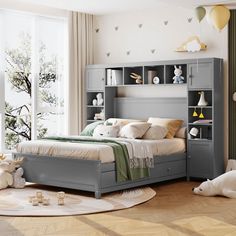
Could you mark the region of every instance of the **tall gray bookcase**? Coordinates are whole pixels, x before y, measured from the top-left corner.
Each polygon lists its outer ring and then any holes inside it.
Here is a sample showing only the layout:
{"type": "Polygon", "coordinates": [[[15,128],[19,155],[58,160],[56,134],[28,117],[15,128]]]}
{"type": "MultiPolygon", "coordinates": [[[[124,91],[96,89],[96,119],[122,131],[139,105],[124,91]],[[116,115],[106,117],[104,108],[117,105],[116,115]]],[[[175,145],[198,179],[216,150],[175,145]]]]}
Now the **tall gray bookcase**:
{"type": "Polygon", "coordinates": [[[216,58],[206,58],[204,59],[194,59],[163,61],[147,62],[106,65],[91,65],[87,66],[86,78],[87,100],[87,124],[95,121],[94,115],[104,109],[105,115],[104,119],[110,118],[115,116],[114,101],[118,94],[118,88],[130,88],[134,89],[141,86],[157,86],[161,87],[168,86],[184,86],[187,91],[186,103],[187,137],[187,177],[206,178],[213,178],[223,173],[224,167],[224,137],[223,120],[224,114],[223,103],[224,99],[223,92],[223,60],[216,58]],[[183,72],[184,84],[173,84],[174,69],[174,65],[181,66],[183,72]],[[104,99],[104,104],[101,106],[93,106],[92,102],[98,92],[102,92],[104,99]],[[206,102],[208,102],[206,106],[198,106],[198,102],[200,97],[200,92],[204,92],[206,102]],[[141,79],[138,84],[129,76],[133,73],[139,75],[141,79]],[[198,131],[196,137],[188,133],[193,127],[198,131]],[[158,77],[158,84],[154,84],[153,77],[158,77]],[[111,80],[110,76],[116,79],[115,81],[111,80]],[[199,117],[202,112],[203,118],[199,117]]]}
{"type": "Polygon", "coordinates": [[[187,153],[188,177],[207,178],[211,179],[223,173],[224,169],[224,123],[224,111],[223,107],[224,101],[223,86],[224,88],[223,75],[223,60],[214,58],[210,59],[201,60],[197,63],[192,63],[188,64],[188,74],[189,78],[188,87],[188,134],[187,153]],[[207,104],[198,106],[199,99],[202,92],[204,93],[205,100],[207,104]],[[193,129],[199,131],[192,135],[190,134],[193,129]]]}

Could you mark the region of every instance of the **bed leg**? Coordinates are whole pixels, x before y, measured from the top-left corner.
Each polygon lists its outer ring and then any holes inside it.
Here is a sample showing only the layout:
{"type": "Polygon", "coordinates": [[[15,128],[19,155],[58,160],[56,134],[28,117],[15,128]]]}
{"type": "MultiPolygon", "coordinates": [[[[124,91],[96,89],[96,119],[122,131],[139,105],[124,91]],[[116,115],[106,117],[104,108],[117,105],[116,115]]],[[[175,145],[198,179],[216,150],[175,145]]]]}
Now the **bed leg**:
{"type": "Polygon", "coordinates": [[[100,199],[101,197],[101,192],[99,191],[95,191],[95,197],[96,199],[100,199]]]}

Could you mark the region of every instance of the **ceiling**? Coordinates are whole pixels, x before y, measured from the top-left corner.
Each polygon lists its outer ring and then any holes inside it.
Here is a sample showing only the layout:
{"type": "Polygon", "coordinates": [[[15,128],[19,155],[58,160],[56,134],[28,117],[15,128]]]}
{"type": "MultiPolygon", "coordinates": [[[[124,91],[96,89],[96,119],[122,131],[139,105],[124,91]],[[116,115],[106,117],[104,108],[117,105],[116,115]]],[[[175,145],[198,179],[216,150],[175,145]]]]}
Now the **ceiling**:
{"type": "Polygon", "coordinates": [[[236,6],[236,1],[230,1],[224,0],[220,1],[214,0],[39,0],[17,0],[17,2],[28,3],[63,9],[67,10],[71,10],[101,15],[104,14],[110,14],[123,12],[134,11],[139,11],[143,9],[157,9],[162,6],[174,6],[188,8],[193,8],[200,5],[208,5],[223,4],[231,6],[236,6]]]}

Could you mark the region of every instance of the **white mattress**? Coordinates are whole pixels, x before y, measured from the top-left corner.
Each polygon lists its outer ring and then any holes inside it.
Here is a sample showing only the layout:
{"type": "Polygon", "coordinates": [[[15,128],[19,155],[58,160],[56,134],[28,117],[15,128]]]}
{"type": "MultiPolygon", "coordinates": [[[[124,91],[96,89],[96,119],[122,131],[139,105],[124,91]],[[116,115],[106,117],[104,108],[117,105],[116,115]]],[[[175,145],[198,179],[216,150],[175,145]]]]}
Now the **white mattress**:
{"type": "MultiPolygon", "coordinates": [[[[17,152],[28,154],[33,154],[51,156],[62,156],[71,158],[93,160],[99,160],[103,163],[113,162],[115,160],[112,148],[106,145],[98,144],[90,144],[63,142],[48,140],[36,140],[34,141],[29,141],[18,144],[17,148],[17,152]]],[[[168,155],[176,153],[184,153],[186,149],[185,139],[177,138],[172,139],[152,140],[144,140],[140,139],[132,140],[132,142],[143,142],[150,146],[154,156],[159,156],[168,155]]],[[[114,140],[125,142],[125,140],[130,141],[130,139],[118,138],[114,138],[114,140]]]]}

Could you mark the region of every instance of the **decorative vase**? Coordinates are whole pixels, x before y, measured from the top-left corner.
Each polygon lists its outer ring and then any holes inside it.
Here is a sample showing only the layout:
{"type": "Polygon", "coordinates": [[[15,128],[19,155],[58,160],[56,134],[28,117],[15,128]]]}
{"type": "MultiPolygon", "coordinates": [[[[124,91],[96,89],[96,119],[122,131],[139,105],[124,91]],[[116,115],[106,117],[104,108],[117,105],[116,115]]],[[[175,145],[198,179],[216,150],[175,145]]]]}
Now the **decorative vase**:
{"type": "Polygon", "coordinates": [[[199,91],[200,97],[200,98],[197,105],[200,106],[207,106],[208,104],[208,103],[205,99],[205,95],[203,91],[201,91],[200,93],[199,91]]]}

